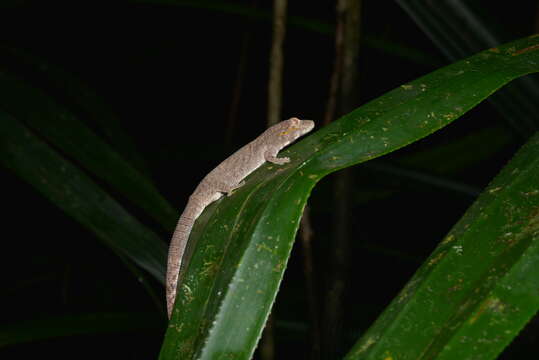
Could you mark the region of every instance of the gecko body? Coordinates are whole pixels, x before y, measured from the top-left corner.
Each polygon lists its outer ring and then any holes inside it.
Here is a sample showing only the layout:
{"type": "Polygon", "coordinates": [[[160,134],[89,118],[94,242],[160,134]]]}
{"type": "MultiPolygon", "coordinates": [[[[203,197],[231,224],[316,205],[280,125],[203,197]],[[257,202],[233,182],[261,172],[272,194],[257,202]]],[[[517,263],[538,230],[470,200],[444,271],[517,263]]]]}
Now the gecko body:
{"type": "Polygon", "coordinates": [[[226,159],[204,177],[190,197],[186,207],[180,217],[169,247],[166,281],[167,312],[170,319],[176,296],[179,276],[185,265],[183,259],[190,233],[197,218],[209,204],[243,185],[243,179],[267,161],[279,165],[287,163],[291,160],[285,157],[277,157],[278,152],[295,140],[313,129],[315,123],[310,120],[303,120],[292,118],[276,124],[270,127],[254,140],[241,148],[226,159]]]}

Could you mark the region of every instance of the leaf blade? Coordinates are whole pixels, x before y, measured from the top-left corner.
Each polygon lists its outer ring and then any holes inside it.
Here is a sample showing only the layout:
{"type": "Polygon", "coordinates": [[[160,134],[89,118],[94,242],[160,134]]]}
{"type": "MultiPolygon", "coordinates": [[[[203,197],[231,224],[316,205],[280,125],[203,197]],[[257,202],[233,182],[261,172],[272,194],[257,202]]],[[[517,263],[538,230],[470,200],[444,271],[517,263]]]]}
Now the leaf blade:
{"type": "Polygon", "coordinates": [[[539,194],[537,179],[539,175],[539,134],[536,134],[502,171],[450,232],[396,298],[347,355],[345,359],[377,359],[381,356],[401,356],[412,359],[494,359],[539,309],[539,296],[536,292],[539,281],[539,194]]]}

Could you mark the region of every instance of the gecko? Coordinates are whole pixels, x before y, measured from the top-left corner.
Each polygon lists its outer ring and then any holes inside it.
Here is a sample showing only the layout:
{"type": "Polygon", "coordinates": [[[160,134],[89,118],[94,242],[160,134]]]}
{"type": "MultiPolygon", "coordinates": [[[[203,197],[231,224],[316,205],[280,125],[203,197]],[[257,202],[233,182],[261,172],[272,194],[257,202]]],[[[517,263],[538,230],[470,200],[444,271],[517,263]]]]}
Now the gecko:
{"type": "Polygon", "coordinates": [[[277,157],[279,151],[314,128],[314,122],[310,120],[301,120],[297,118],[292,118],[276,124],[270,127],[254,140],[241,148],[226,159],[204,177],[189,198],[188,202],[178,221],[169,246],[166,280],[166,290],[167,312],[170,319],[175,301],[180,273],[184,271],[186,266],[184,256],[189,236],[196,220],[208,205],[225,195],[230,195],[232,191],[242,186],[246,177],[267,161],[276,164],[281,165],[290,162],[289,157],[277,157]]]}

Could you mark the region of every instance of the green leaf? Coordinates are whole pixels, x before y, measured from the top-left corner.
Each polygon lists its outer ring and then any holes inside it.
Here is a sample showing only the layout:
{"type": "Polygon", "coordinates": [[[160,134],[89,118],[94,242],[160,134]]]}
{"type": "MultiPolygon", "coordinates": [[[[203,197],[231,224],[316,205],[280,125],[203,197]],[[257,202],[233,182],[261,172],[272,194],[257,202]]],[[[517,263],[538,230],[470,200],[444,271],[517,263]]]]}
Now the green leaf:
{"type": "Polygon", "coordinates": [[[383,314],[353,348],[346,359],[374,359],[385,358],[424,359],[494,359],[539,309],[539,192],[539,132],[522,148],[489,186],[440,244],[383,314]]]}
{"type": "Polygon", "coordinates": [[[340,169],[389,153],[430,134],[453,121],[511,80],[526,74],[539,71],[539,37],[535,36],[488,50],[439,70],[402,86],[367,104],[302,140],[284,152],[284,156],[290,156],[292,162],[284,166],[264,165],[246,180],[246,184],[231,196],[211,204],[197,221],[190,238],[190,243],[196,247],[184,278],[161,352],[161,359],[249,359],[252,355],[276,295],[290,252],[303,208],[312,188],[323,176],[340,169]]]}

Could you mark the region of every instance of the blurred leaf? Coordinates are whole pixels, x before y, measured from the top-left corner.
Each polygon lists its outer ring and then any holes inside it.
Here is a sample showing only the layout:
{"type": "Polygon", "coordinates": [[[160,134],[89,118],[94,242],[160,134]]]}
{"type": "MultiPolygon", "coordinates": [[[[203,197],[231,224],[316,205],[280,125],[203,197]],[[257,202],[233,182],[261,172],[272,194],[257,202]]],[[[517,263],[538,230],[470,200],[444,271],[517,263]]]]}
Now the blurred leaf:
{"type": "Polygon", "coordinates": [[[134,332],[134,331],[159,329],[162,325],[162,321],[153,314],[138,313],[95,313],[76,315],[71,314],[64,317],[51,317],[19,322],[15,324],[3,325],[0,329],[0,347],[17,344],[24,343],[75,335],[117,333],[134,332]]]}
{"type": "Polygon", "coordinates": [[[505,147],[515,141],[506,128],[498,127],[491,127],[477,130],[467,134],[453,141],[440,145],[435,148],[430,148],[425,151],[421,151],[403,156],[398,159],[399,164],[406,167],[432,172],[441,175],[465,171],[490,158],[505,147]],[[466,156],[456,156],[456,154],[466,154],[466,156]],[[475,148],[473,152],[468,151],[471,148],[475,148]],[[482,146],[477,146],[477,144],[482,144],[482,146]]]}
{"type": "Polygon", "coordinates": [[[109,144],[140,171],[146,174],[147,170],[144,158],[140,156],[131,138],[125,132],[116,116],[102,98],[83,82],[71,74],[32,53],[28,53],[20,49],[0,44],[1,61],[5,67],[11,69],[15,73],[23,72],[34,81],[41,79],[48,95],[53,96],[57,95],[55,101],[66,105],[71,110],[82,116],[82,120],[89,118],[94,126],[97,126],[109,144]]]}
{"type": "MultiPolygon", "coordinates": [[[[227,14],[243,16],[249,18],[267,21],[269,25],[271,18],[271,12],[267,10],[262,10],[244,3],[237,3],[226,1],[204,0],[132,0],[139,3],[183,6],[208,10],[227,14]]],[[[383,51],[394,56],[409,60],[416,63],[432,66],[441,64],[440,58],[435,55],[387,40],[377,35],[367,34],[361,38],[367,46],[383,51]]],[[[316,33],[327,35],[334,35],[334,24],[315,19],[298,16],[292,14],[286,18],[289,25],[316,33]]]]}
{"type": "MultiPolygon", "coordinates": [[[[490,19],[484,8],[474,9],[473,4],[461,1],[434,2],[426,0],[416,0],[410,1],[398,0],[397,3],[403,8],[447,58],[454,62],[487,47],[494,47],[501,43],[503,38],[500,34],[509,34],[509,31],[496,31],[497,24],[490,19]]],[[[489,99],[494,106],[504,117],[511,128],[518,134],[525,139],[539,129],[539,103],[536,98],[539,94],[539,85],[536,79],[528,78],[515,81],[506,88],[489,99]]]]}
{"type": "MultiPolygon", "coordinates": [[[[364,168],[389,175],[392,182],[395,178],[410,179],[415,183],[424,184],[461,194],[476,197],[480,194],[481,189],[449,178],[447,175],[465,171],[470,168],[474,167],[490,158],[513,140],[512,136],[504,129],[500,127],[494,127],[477,130],[444,144],[432,147],[398,157],[395,164],[381,160],[364,164],[364,168]],[[474,152],[468,152],[469,148],[474,148],[474,152]],[[466,156],[460,156],[456,154],[466,154],[466,156]],[[477,144],[483,145],[478,148],[477,144]]],[[[365,202],[373,196],[380,198],[376,191],[370,190],[367,194],[363,190],[358,194],[363,198],[357,198],[358,202],[365,202]]],[[[383,199],[394,193],[386,187],[382,187],[383,199]]],[[[371,171],[365,176],[372,176],[371,171]]]]}
{"type": "Polygon", "coordinates": [[[451,180],[446,178],[415,170],[404,168],[390,164],[381,162],[374,162],[370,163],[366,163],[365,168],[385,173],[394,177],[413,179],[416,182],[452,191],[456,193],[464,194],[475,198],[481,193],[480,189],[463,183],[451,180]]]}
{"type": "Polygon", "coordinates": [[[368,103],[304,139],[284,152],[283,156],[291,156],[292,162],[283,166],[265,165],[246,179],[246,184],[231,196],[211,204],[197,221],[190,238],[190,245],[196,247],[184,277],[161,352],[161,359],[247,359],[251,357],[276,295],[290,252],[303,208],[311,189],[323,176],[340,169],[389,153],[430,134],[450,123],[501,87],[519,76],[539,71],[539,37],[532,37],[491,49],[441,69],[398,88],[368,103]]]}
{"type": "Polygon", "coordinates": [[[170,205],[158,192],[151,182],[129,164],[117,153],[90,130],[71,113],[40,91],[29,86],[12,76],[0,71],[0,107],[26,123],[32,130],[36,132],[52,145],[74,160],[93,175],[104,182],[127,199],[144,210],[168,230],[172,230],[175,225],[177,213],[170,205]]]}
{"type": "Polygon", "coordinates": [[[0,109],[0,163],[12,171],[20,178],[31,185],[54,204],[89,230],[114,251],[125,256],[149,272],[160,282],[164,284],[165,264],[167,248],[161,239],[137,220],[79,169],[60,155],[47,144],[38,138],[35,133],[11,116],[0,109]]]}

